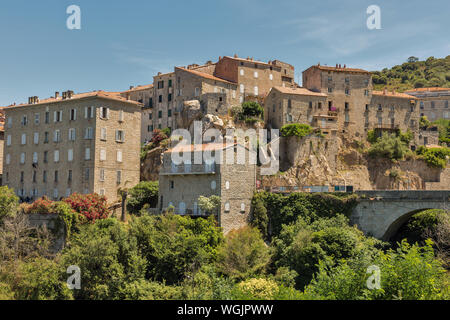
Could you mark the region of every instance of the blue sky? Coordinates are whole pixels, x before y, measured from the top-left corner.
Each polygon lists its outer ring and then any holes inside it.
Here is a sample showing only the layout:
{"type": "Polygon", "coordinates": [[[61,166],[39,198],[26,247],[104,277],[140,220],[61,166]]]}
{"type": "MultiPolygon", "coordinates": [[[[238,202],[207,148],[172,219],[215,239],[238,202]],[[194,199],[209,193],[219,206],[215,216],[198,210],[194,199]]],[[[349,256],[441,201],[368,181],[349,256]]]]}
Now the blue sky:
{"type": "Polygon", "coordinates": [[[317,0],[313,1],[299,0],[195,0],[173,1],[133,0],[124,1],[114,0],[42,0],[38,1],[20,0],[1,0],[0,7],[0,106],[16,102],[26,102],[28,96],[50,97],[56,91],[72,90],[82,92],[101,89],[114,91],[125,90],[131,85],[150,84],[155,73],[171,71],[174,65],[183,66],[193,63],[203,63],[209,60],[216,61],[219,56],[236,54],[265,61],[276,58],[293,64],[296,68],[296,80],[308,66],[318,63],[332,65],[339,63],[349,66],[375,70],[401,63],[413,55],[422,59],[430,56],[444,57],[450,54],[450,1],[446,0],[317,0]],[[82,30],[67,30],[66,25],[66,8],[73,4],[81,7],[82,30]],[[381,7],[381,30],[368,30],[366,26],[366,8],[374,4],[381,7]]]}

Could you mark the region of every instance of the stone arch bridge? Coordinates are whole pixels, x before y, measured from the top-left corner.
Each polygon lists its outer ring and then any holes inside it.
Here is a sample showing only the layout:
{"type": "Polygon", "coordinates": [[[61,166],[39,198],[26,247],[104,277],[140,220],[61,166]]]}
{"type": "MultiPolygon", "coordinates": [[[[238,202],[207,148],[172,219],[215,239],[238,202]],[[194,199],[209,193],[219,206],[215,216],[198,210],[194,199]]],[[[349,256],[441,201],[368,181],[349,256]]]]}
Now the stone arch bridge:
{"type": "Polygon", "coordinates": [[[408,219],[414,214],[421,211],[429,209],[441,209],[450,210],[449,202],[450,194],[450,190],[442,191],[409,191],[360,191],[356,192],[360,197],[359,203],[354,209],[350,218],[351,222],[356,225],[366,234],[382,240],[389,240],[408,219]]]}

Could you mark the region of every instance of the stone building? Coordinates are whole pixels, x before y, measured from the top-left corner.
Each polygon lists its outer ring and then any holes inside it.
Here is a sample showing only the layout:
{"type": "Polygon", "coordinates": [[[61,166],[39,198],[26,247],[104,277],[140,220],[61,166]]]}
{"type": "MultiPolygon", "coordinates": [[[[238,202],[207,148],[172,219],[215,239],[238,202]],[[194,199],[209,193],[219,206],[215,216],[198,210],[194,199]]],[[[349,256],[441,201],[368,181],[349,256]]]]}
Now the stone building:
{"type": "Polygon", "coordinates": [[[438,119],[450,119],[450,110],[449,106],[450,96],[450,88],[417,88],[419,89],[409,90],[404,93],[417,97],[420,110],[420,116],[426,116],[430,121],[434,121],[438,119]]]}
{"type": "Polygon", "coordinates": [[[144,103],[141,142],[145,142],[151,139],[153,130],[166,128],[175,129],[183,125],[179,114],[183,110],[185,101],[197,100],[200,102],[203,114],[226,115],[232,106],[238,105],[247,100],[253,100],[262,101],[273,86],[287,87],[295,87],[294,76],[294,67],[278,60],[266,62],[257,61],[252,58],[243,59],[236,56],[232,57],[220,57],[217,63],[209,61],[202,65],[192,64],[185,67],[175,67],[173,72],[163,74],[159,72],[153,79],[153,85],[144,86],[130,89],[120,94],[128,99],[144,103]],[[151,94],[153,98],[148,98],[151,94]]]}
{"type": "Polygon", "coordinates": [[[138,87],[131,86],[129,90],[120,93],[120,95],[128,100],[136,101],[143,104],[142,110],[141,123],[141,142],[145,142],[150,140],[153,131],[153,127],[148,123],[151,123],[153,114],[152,109],[154,104],[153,89],[153,84],[149,84],[151,85],[137,86],[138,87]]]}
{"type": "Polygon", "coordinates": [[[303,88],[292,89],[288,88],[273,88],[265,100],[266,122],[269,128],[280,128],[287,123],[305,123],[321,129],[324,134],[337,133],[351,137],[366,137],[368,130],[375,130],[380,134],[384,131],[391,131],[400,130],[405,132],[409,129],[414,133],[415,139],[414,143],[418,143],[419,125],[419,112],[416,106],[416,98],[407,94],[385,91],[373,91],[371,74],[367,71],[338,65],[334,67],[316,65],[303,72],[303,88]]]}
{"type": "Polygon", "coordinates": [[[256,188],[256,164],[249,159],[253,155],[256,160],[256,153],[239,144],[234,144],[210,143],[199,145],[186,145],[168,150],[163,157],[163,166],[160,172],[159,185],[159,210],[162,212],[173,206],[176,214],[198,216],[207,214],[199,209],[198,200],[200,196],[209,197],[213,195],[219,196],[221,200],[220,210],[209,214],[217,214],[219,225],[224,228],[225,234],[234,229],[239,229],[247,224],[253,194],[256,188]],[[173,153],[189,153],[189,161],[184,161],[181,165],[176,165],[173,160],[173,153]],[[207,152],[214,161],[207,161],[203,156],[200,164],[195,164],[194,159],[198,153],[204,154],[207,152]],[[245,161],[236,161],[239,154],[245,155],[245,161]],[[220,159],[227,159],[227,161],[220,161],[220,159]]]}
{"type": "Polygon", "coordinates": [[[5,119],[4,112],[4,107],[0,107],[0,185],[2,185],[3,169],[3,159],[4,141],[4,123],[5,119]]]}
{"type": "Polygon", "coordinates": [[[139,183],[140,172],[140,144],[141,104],[121,97],[117,94],[100,91],[78,94],[68,91],[59,96],[57,92],[54,97],[44,100],[34,97],[29,98],[28,104],[13,106],[5,109],[6,120],[5,124],[4,175],[3,184],[13,188],[22,201],[29,201],[45,195],[53,199],[59,199],[74,193],[96,193],[106,196],[109,203],[116,201],[118,188],[131,187],[139,183]]]}

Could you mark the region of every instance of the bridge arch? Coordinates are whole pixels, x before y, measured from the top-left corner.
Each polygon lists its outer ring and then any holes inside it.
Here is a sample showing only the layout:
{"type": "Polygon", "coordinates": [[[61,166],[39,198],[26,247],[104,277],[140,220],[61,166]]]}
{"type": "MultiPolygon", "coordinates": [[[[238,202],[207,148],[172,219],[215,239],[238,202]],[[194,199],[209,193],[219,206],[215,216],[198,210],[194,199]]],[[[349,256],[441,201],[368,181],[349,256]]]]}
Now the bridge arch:
{"type": "Polygon", "coordinates": [[[448,210],[450,208],[449,203],[450,191],[358,191],[360,197],[359,204],[354,208],[350,220],[355,224],[366,234],[382,240],[389,240],[408,219],[416,213],[430,209],[444,209],[448,210]]]}

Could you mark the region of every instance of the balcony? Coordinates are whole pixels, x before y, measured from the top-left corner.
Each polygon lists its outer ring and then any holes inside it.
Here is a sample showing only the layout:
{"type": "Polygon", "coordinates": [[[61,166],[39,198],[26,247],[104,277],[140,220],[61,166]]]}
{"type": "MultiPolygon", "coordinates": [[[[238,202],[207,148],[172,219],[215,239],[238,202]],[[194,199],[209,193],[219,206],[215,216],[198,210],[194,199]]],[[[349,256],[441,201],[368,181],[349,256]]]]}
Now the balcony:
{"type": "Polygon", "coordinates": [[[209,164],[199,164],[201,165],[191,164],[192,165],[186,164],[176,165],[172,164],[171,166],[165,166],[161,169],[160,174],[164,176],[173,176],[177,175],[181,176],[186,175],[212,175],[216,174],[216,164],[207,165],[209,164]]]}

